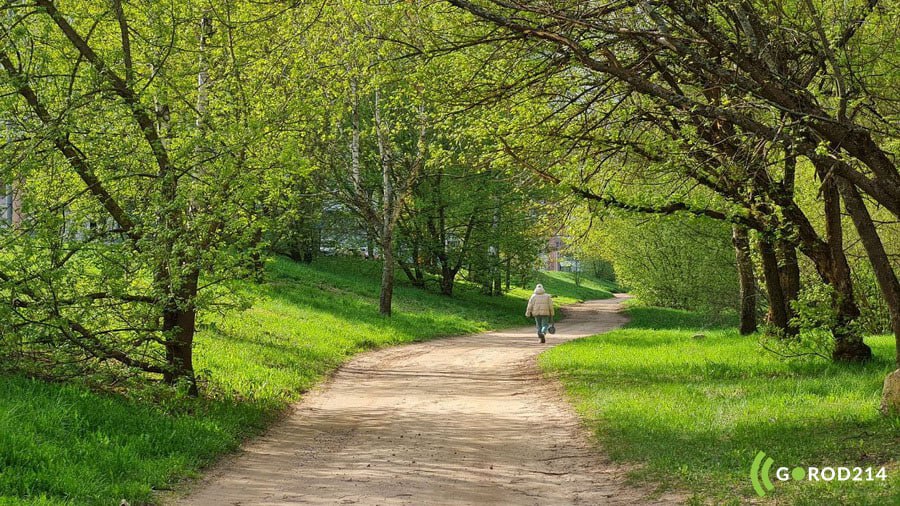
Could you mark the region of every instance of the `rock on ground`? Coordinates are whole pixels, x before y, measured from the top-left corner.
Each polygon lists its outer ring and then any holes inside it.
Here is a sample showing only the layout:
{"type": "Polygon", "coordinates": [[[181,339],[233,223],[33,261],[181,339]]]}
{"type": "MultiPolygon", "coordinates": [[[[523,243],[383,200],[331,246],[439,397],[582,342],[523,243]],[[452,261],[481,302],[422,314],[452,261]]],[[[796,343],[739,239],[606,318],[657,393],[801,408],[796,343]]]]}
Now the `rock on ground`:
{"type": "Polygon", "coordinates": [[[900,412],[900,368],[887,376],[884,382],[882,405],[882,411],[886,413],[893,412],[900,412]]]}

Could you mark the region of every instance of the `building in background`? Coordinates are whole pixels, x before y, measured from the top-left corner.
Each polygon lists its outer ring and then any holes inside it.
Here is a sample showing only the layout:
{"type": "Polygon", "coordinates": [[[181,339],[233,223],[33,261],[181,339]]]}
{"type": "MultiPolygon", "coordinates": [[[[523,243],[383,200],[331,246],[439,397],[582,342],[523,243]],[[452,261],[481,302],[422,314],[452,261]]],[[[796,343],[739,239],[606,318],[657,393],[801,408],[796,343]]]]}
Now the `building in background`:
{"type": "Polygon", "coordinates": [[[22,219],[21,199],[15,186],[10,184],[0,185],[0,220],[5,224],[15,226],[21,223],[22,219]]]}
{"type": "Polygon", "coordinates": [[[562,252],[564,248],[564,242],[561,236],[555,235],[548,240],[546,256],[544,268],[549,271],[560,271],[561,263],[560,263],[562,252]]]}
{"type": "Polygon", "coordinates": [[[546,253],[542,255],[545,270],[549,271],[572,272],[577,272],[580,268],[580,261],[576,258],[567,254],[567,246],[564,236],[558,234],[553,236],[548,240],[546,253]]]}

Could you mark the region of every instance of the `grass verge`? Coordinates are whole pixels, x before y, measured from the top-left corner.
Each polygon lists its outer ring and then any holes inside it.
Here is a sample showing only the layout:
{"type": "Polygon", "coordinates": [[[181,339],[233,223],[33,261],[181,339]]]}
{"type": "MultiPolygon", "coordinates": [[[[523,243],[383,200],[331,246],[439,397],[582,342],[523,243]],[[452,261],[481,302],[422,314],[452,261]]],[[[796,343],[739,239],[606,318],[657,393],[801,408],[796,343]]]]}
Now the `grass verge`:
{"type": "MultiPolygon", "coordinates": [[[[204,379],[206,396],[200,400],[181,397],[168,390],[134,389],[121,394],[99,393],[79,384],[51,384],[20,377],[0,377],[0,504],[76,505],[118,505],[123,497],[133,505],[153,503],[156,491],[167,489],[262,430],[292,402],[356,352],[379,347],[527,323],[522,313],[530,290],[516,288],[503,297],[485,297],[474,287],[461,282],[452,298],[412,288],[399,280],[395,295],[395,315],[389,319],[378,315],[380,264],[355,260],[326,258],[309,266],[278,260],[270,265],[267,283],[241,287],[253,303],[249,310],[221,315],[205,315],[196,342],[196,367],[204,379]]],[[[612,296],[599,285],[586,283],[578,288],[566,274],[540,277],[559,304],[612,296]]]]}
{"type": "Polygon", "coordinates": [[[886,335],[867,338],[877,358],[866,365],[843,365],[817,361],[784,361],[761,349],[754,337],[742,337],[728,325],[708,326],[702,316],[687,312],[644,307],[630,308],[631,321],[624,329],[567,343],[544,353],[540,358],[543,371],[561,378],[586,424],[592,429],[599,444],[616,461],[639,465],[629,476],[636,482],[650,482],[694,493],[691,503],[744,504],[757,498],[750,481],[750,466],[757,452],[764,451],[775,460],[772,480],[777,467],[811,466],[888,467],[887,481],[817,483],[806,481],[775,481],[775,490],[760,502],[786,504],[900,504],[900,417],[885,417],[878,413],[882,380],[894,367],[893,340],[886,335]],[[706,336],[695,340],[698,331],[706,336]]]}

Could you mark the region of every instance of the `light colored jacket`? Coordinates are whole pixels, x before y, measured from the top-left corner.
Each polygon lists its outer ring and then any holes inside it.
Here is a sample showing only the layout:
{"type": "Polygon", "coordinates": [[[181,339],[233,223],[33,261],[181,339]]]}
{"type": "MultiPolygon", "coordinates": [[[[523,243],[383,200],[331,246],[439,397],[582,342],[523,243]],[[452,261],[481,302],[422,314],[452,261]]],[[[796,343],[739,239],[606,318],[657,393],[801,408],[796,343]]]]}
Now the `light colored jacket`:
{"type": "Polygon", "coordinates": [[[543,289],[539,289],[532,295],[528,302],[525,315],[526,317],[539,316],[552,316],[555,314],[553,304],[552,297],[544,292],[543,289]]]}

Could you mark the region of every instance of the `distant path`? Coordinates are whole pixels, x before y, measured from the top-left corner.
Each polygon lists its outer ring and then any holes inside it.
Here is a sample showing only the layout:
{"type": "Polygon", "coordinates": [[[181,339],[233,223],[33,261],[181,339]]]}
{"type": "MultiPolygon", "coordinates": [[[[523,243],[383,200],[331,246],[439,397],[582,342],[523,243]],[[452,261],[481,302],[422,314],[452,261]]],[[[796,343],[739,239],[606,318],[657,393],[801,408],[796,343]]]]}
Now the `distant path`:
{"type": "Polygon", "coordinates": [[[539,344],[532,327],[443,339],[385,349],[361,355],[340,369],[320,390],[305,396],[286,419],[246,446],[241,454],[218,465],[180,505],[378,504],[537,504],[671,504],[680,502],[678,497],[648,497],[649,491],[623,486],[623,472],[594,451],[557,385],[540,377],[534,357],[554,344],[615,329],[627,320],[619,311],[621,299],[591,301],[566,308],[567,317],[546,345],[539,344]]]}

